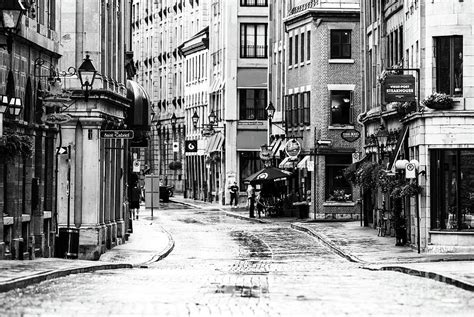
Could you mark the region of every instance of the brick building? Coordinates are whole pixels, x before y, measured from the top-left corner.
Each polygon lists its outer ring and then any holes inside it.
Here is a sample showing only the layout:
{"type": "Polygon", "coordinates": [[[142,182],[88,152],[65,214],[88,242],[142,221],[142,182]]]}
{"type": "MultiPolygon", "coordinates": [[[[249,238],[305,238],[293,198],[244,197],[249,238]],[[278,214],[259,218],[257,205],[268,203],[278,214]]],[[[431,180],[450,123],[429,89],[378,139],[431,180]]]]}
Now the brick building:
{"type": "Polygon", "coordinates": [[[293,169],[296,175],[291,181],[289,185],[294,201],[306,201],[311,191],[311,203],[310,212],[314,218],[356,218],[359,214],[359,207],[356,202],[360,194],[343,178],[343,170],[353,162],[353,154],[359,155],[360,139],[354,139],[345,135],[355,136],[361,130],[356,120],[361,108],[360,89],[361,73],[359,7],[359,1],[301,1],[293,3],[285,20],[287,36],[286,41],[286,50],[285,119],[288,139],[293,139],[300,143],[302,150],[296,161],[287,158],[280,163],[280,167],[293,169]]]}

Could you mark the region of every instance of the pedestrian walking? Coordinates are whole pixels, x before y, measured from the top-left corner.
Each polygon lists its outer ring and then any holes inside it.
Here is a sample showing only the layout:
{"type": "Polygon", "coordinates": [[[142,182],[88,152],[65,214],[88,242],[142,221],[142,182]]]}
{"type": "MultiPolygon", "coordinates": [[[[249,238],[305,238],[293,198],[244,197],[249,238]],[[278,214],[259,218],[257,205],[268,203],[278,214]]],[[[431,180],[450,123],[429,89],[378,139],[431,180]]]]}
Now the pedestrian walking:
{"type": "Polygon", "coordinates": [[[137,183],[136,182],[131,190],[130,201],[130,208],[132,219],[138,219],[139,215],[138,216],[140,206],[141,190],[137,183]]]}
{"type": "Polygon", "coordinates": [[[259,191],[256,196],[255,202],[257,209],[258,214],[258,218],[261,218],[261,215],[264,210],[265,206],[261,196],[261,191],[259,191]]]}
{"type": "Polygon", "coordinates": [[[255,194],[253,186],[250,183],[247,188],[247,193],[249,212],[249,217],[251,218],[255,218],[255,212],[254,214],[255,204],[255,194]]]}
{"type": "Polygon", "coordinates": [[[238,201],[238,195],[239,187],[237,186],[237,182],[235,182],[229,187],[230,197],[230,206],[231,204],[231,207],[234,202],[234,206],[237,207],[238,201]]]}

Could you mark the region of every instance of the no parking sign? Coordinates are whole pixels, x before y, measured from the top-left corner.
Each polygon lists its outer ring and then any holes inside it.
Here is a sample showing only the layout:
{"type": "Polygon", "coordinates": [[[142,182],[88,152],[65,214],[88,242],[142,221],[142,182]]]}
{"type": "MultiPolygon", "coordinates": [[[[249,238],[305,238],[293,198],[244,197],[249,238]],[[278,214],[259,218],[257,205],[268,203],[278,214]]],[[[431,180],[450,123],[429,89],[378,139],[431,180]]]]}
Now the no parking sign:
{"type": "Polygon", "coordinates": [[[407,163],[405,169],[405,174],[407,179],[412,179],[416,177],[416,166],[415,164],[410,162],[411,163],[407,163]]]}

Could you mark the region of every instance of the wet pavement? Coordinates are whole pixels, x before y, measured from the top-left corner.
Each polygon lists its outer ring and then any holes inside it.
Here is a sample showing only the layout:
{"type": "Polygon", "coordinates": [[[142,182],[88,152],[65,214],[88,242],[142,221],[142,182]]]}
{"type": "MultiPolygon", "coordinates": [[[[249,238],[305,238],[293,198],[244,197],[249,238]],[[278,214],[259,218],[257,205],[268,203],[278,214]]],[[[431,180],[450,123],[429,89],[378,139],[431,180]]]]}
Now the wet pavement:
{"type": "Polygon", "coordinates": [[[389,271],[373,271],[362,269],[361,264],[348,261],[334,252],[318,239],[304,232],[292,229],[287,221],[248,222],[236,217],[228,217],[228,211],[210,206],[203,209],[163,209],[156,213],[156,218],[152,220],[143,214],[143,224],[165,228],[174,241],[174,249],[161,261],[150,263],[143,268],[106,270],[67,276],[0,294],[0,315],[13,316],[64,316],[150,315],[169,316],[266,316],[361,315],[437,315],[469,316],[474,308],[474,300],[472,293],[456,287],[435,281],[389,271]]]}

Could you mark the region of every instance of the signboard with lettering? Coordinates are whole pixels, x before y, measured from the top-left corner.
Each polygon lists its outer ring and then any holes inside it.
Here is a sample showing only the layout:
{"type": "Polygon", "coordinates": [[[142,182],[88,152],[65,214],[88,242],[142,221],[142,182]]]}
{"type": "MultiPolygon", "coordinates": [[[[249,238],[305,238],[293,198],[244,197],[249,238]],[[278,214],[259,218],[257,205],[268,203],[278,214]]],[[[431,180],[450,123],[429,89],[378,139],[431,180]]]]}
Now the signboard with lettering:
{"type": "Polygon", "coordinates": [[[134,131],[132,130],[104,130],[100,131],[100,138],[103,139],[133,139],[134,135],[134,131]]]}
{"type": "Polygon", "coordinates": [[[342,138],[343,139],[348,142],[353,142],[359,139],[361,135],[361,134],[358,130],[352,129],[347,129],[340,133],[342,138]]]}
{"type": "Polygon", "coordinates": [[[385,97],[385,102],[401,102],[414,101],[416,97],[415,94],[415,77],[411,75],[392,75],[386,77],[384,83],[383,90],[385,97]]]}
{"type": "Polygon", "coordinates": [[[42,117],[43,122],[50,124],[61,124],[66,123],[72,120],[72,118],[70,115],[63,113],[52,113],[42,117]]]}

